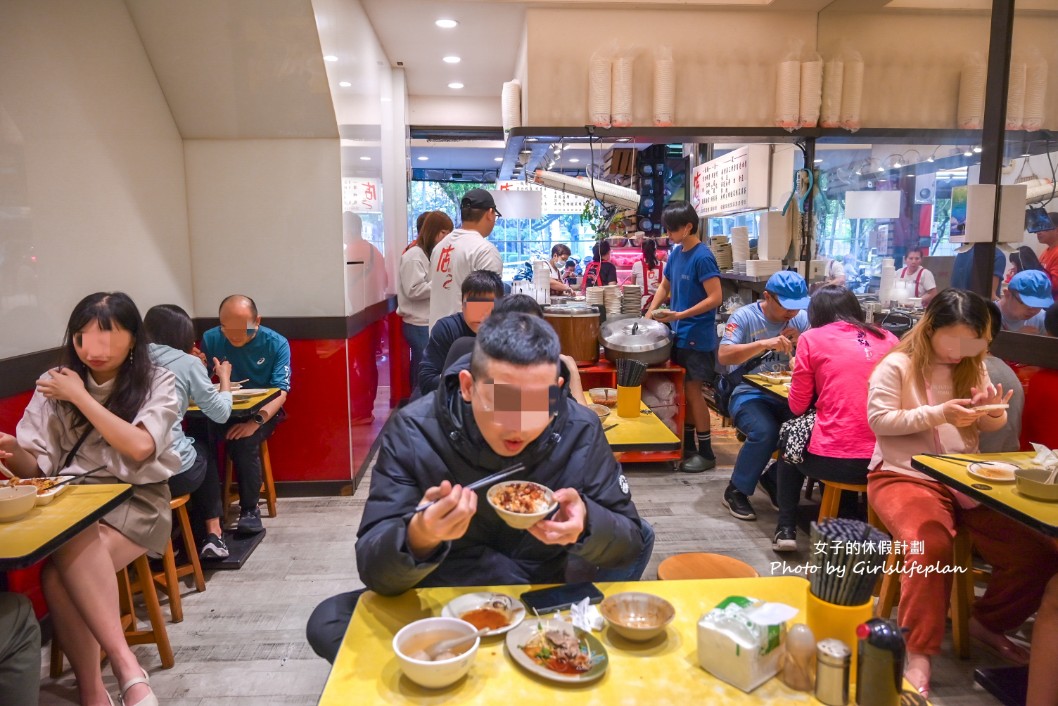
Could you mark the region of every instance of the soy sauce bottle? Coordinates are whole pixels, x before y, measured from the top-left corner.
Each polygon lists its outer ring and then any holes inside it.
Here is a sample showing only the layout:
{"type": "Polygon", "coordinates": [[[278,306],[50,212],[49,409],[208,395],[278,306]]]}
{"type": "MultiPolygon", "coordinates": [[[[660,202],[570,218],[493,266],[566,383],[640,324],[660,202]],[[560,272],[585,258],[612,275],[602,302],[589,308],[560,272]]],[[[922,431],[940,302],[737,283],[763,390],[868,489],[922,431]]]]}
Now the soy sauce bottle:
{"type": "Polygon", "coordinates": [[[900,706],[900,701],[906,648],[902,632],[895,624],[885,620],[874,618],[859,626],[856,633],[859,639],[856,693],[856,705],[861,706],[900,706]]]}

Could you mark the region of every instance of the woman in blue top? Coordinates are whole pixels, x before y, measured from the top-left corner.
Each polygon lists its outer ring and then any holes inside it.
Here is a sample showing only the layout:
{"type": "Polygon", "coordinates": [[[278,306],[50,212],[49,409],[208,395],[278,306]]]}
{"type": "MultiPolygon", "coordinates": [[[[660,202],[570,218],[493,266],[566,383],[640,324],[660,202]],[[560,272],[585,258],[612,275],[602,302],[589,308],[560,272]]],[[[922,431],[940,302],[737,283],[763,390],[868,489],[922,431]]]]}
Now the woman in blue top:
{"type": "Polygon", "coordinates": [[[230,553],[222,538],[220,485],[217,471],[210,472],[209,453],[206,441],[185,435],[182,424],[183,418],[192,400],[208,418],[218,423],[226,422],[232,410],[231,364],[214,359],[214,368],[219,381],[219,390],[212,384],[203,361],[189,352],[194,348],[195,336],[192,322],[186,311],[175,305],[158,305],[150,309],[144,317],[144,326],[150,340],[149,348],[151,361],[175,374],[180,416],[172,428],[172,447],[181,459],[181,470],[168,481],[172,497],[190,494],[190,520],[196,534],[205,529],[205,538],[201,541],[200,552],[201,559],[223,559],[230,553]]]}

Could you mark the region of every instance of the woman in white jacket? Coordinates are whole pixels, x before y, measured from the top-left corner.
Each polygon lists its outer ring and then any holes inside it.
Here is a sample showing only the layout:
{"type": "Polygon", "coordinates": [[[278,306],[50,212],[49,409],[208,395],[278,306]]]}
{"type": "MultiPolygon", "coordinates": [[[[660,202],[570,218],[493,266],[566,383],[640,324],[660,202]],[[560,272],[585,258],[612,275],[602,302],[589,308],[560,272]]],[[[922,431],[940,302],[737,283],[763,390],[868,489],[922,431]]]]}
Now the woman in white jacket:
{"type": "Polygon", "coordinates": [[[418,221],[418,237],[410,244],[401,257],[397,312],[403,318],[402,327],[403,335],[411,350],[410,382],[412,391],[418,388],[418,371],[429,337],[430,277],[430,259],[434,246],[455,228],[451,218],[443,212],[431,211],[420,215],[418,221]]]}

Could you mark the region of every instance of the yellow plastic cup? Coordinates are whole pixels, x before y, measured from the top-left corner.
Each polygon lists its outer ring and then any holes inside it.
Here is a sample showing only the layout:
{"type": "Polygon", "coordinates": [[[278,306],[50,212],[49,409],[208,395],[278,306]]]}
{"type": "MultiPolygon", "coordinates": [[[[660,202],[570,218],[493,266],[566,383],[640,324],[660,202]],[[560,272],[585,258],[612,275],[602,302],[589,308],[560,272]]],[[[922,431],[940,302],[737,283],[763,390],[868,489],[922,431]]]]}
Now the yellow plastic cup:
{"type": "Polygon", "coordinates": [[[858,655],[858,638],[856,634],[857,627],[873,617],[873,599],[859,606],[844,606],[832,604],[817,597],[809,590],[807,595],[806,610],[806,623],[811,630],[816,641],[831,638],[841,640],[851,650],[850,681],[856,681],[858,655]]]}
{"type": "Polygon", "coordinates": [[[625,418],[638,418],[641,413],[641,386],[631,387],[617,386],[617,402],[616,407],[618,416],[625,418]]]}

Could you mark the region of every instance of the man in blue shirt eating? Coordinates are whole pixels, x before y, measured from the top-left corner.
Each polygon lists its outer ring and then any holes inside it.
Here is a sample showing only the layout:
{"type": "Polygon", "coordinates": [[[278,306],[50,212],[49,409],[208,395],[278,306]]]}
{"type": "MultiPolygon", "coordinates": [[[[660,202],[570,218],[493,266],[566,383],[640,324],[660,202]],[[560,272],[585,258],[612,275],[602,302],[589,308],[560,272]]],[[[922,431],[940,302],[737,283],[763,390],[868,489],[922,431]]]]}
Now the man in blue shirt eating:
{"type": "Polygon", "coordinates": [[[663,210],[662,219],[667,235],[676,245],[670,255],[657,290],[646,312],[646,317],[671,324],[675,335],[673,361],[686,369],[684,388],[687,403],[688,419],[684,427],[684,458],[679,467],[682,472],[697,473],[715,468],[716,460],[711,447],[710,413],[702,391],[703,384],[712,384],[715,376],[717,338],[715,313],[722,300],[720,273],[715,257],[709,248],[701,243],[698,236],[699,216],[688,202],[669,202],[663,210]],[[671,295],[671,309],[658,309],[671,295]]]}
{"type": "Polygon", "coordinates": [[[262,479],[260,444],[272,434],[277,423],[285,416],[282,410],[290,388],[290,347],[287,339],[273,330],[260,325],[261,319],[254,301],[245,295],[230,295],[222,301],[219,312],[220,326],[208,330],[203,337],[203,351],[208,361],[214,358],[232,363],[232,379],[249,381],[244,385],[250,388],[279,388],[279,396],[267,403],[251,419],[230,419],[222,428],[227,444],[227,452],[237,473],[240,499],[240,514],[237,530],[240,534],[256,534],[263,530],[258,504],[262,479]]]}
{"type": "MultiPolygon", "coordinates": [[[[718,361],[729,373],[750,361],[754,361],[742,374],[763,373],[773,365],[788,366],[799,335],[810,326],[805,311],[810,301],[806,281],[797,272],[781,271],[769,277],[762,300],[736,310],[731,316],[718,349],[718,361]]],[[[774,496],[775,478],[761,477],[766,465],[777,445],[780,424],[792,416],[784,399],[761,390],[742,381],[732,392],[729,407],[734,424],[747,438],[735,462],[731,480],[724,494],[723,504],[735,518],[754,521],[756,515],[748,499],[759,480],[769,495],[774,496]]]]}

